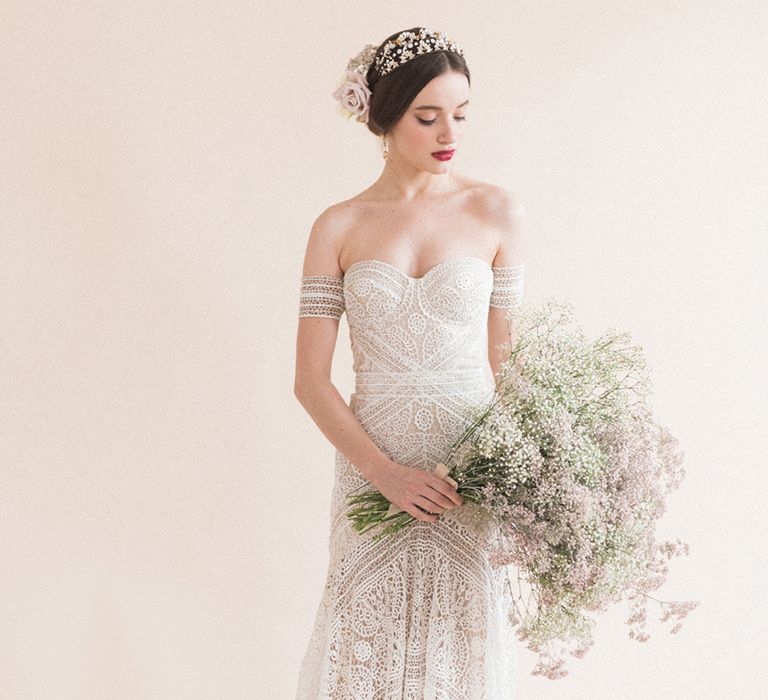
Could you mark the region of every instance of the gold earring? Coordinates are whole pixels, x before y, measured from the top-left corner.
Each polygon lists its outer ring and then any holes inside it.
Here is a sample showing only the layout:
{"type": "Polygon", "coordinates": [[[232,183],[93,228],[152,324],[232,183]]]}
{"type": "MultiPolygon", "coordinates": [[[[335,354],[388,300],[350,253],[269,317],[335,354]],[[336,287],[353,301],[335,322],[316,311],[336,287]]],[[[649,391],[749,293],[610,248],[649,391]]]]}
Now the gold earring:
{"type": "Polygon", "coordinates": [[[382,137],[382,154],[385,161],[388,157],[388,152],[389,154],[387,142],[385,137],[382,137]]]}

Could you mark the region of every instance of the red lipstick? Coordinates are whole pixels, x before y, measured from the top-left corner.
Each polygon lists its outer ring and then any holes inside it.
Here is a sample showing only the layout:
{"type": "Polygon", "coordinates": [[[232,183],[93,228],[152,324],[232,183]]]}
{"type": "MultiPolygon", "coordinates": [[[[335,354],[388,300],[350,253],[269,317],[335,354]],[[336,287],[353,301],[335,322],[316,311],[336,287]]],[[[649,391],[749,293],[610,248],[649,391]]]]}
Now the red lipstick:
{"type": "Polygon", "coordinates": [[[451,159],[456,149],[451,149],[453,150],[437,151],[430,154],[435,158],[442,161],[447,161],[451,159]]]}

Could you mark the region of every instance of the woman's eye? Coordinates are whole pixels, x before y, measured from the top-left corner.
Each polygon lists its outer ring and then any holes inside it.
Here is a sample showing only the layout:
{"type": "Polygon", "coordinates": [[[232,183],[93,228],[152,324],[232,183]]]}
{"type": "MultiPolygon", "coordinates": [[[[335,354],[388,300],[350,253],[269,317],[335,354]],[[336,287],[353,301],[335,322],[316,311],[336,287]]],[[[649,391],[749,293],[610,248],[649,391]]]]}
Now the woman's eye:
{"type": "MultiPolygon", "coordinates": [[[[430,125],[434,123],[436,119],[429,120],[425,120],[418,117],[417,116],[418,121],[422,124],[426,125],[430,125]]],[[[456,117],[454,118],[458,121],[466,121],[466,116],[462,116],[460,117],[456,117]]]]}

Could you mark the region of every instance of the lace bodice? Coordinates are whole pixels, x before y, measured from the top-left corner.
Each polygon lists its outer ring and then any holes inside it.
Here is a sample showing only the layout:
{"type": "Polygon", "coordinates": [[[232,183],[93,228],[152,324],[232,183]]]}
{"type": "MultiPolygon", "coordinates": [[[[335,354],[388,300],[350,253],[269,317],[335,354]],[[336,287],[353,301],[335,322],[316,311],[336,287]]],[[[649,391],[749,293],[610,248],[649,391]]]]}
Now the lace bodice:
{"type": "Polygon", "coordinates": [[[492,268],[485,260],[472,256],[453,256],[435,265],[420,277],[412,277],[387,262],[373,259],[354,262],[342,277],[323,275],[303,276],[298,316],[318,316],[337,318],[347,312],[356,384],[356,393],[386,391],[396,384],[403,390],[403,382],[419,386],[420,390],[429,392],[435,383],[454,389],[460,389],[463,382],[474,386],[482,378],[487,359],[486,330],[488,306],[509,308],[522,298],[524,264],[492,268]]]}
{"type": "Polygon", "coordinates": [[[420,277],[411,277],[389,263],[379,260],[362,260],[351,265],[342,277],[315,275],[303,277],[298,316],[322,316],[334,318],[347,314],[355,377],[355,390],[350,399],[350,406],[374,440],[395,459],[428,468],[439,460],[440,452],[459,429],[461,410],[455,397],[461,396],[464,402],[479,401],[493,389],[488,363],[487,326],[489,305],[507,309],[522,300],[524,264],[494,268],[477,256],[464,255],[450,257],[436,264],[420,277]],[[387,411],[380,414],[365,409],[377,400],[390,401],[387,411]],[[406,430],[413,430],[414,451],[405,453],[406,430]],[[394,398],[408,399],[398,422],[394,398]]]}

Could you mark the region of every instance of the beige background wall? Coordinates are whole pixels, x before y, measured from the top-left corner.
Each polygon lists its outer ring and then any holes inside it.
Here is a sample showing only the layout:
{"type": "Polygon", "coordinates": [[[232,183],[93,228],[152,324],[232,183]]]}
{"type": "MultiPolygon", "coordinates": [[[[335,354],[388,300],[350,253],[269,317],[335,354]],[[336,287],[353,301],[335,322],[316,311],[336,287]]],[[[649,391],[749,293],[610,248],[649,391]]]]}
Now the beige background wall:
{"type": "MultiPolygon", "coordinates": [[[[451,33],[464,46],[473,77],[469,133],[455,169],[514,189],[528,206],[532,237],[525,296],[569,298],[590,334],[612,325],[628,330],[644,347],[653,370],[657,415],[680,438],[689,473],[662,526],[691,543],[691,556],[674,561],[664,596],[702,600],[677,637],[650,618],[651,641],[641,645],[627,639],[623,606],[603,618],[593,650],[558,683],[529,676],[533,656],[520,649],[520,698],[607,699],[755,698],[766,693],[766,370],[766,49],[768,15],[763,2],[722,1],[505,3],[369,2],[286,3],[270,2],[4,2],[0,15],[0,698],[290,699],[325,577],[333,450],[292,395],[298,283],[310,223],[326,206],[363,190],[382,168],[378,142],[361,126],[341,119],[330,97],[350,55],[398,30],[422,23],[451,33]]],[[[343,319],[334,376],[345,397],[352,388],[347,324],[343,319]]]]}

